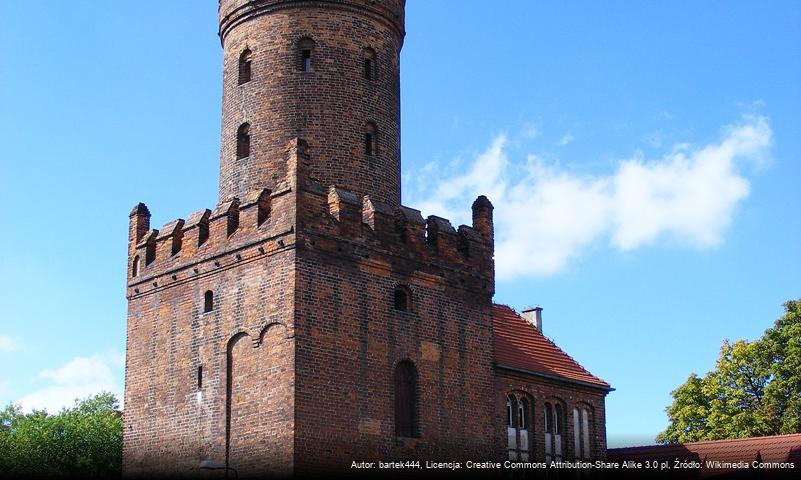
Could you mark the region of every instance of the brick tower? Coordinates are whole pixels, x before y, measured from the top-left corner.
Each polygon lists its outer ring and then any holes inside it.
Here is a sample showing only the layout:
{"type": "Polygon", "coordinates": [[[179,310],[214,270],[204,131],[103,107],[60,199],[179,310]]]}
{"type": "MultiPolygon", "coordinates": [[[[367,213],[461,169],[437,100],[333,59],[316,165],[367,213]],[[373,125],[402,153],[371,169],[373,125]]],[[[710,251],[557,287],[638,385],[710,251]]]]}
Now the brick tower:
{"type": "Polygon", "coordinates": [[[220,198],[240,197],[257,188],[271,188],[287,174],[282,150],[289,138],[305,139],[314,155],[309,160],[309,174],[326,186],[333,184],[367,195],[394,208],[400,205],[400,126],[399,57],[404,35],[404,0],[342,0],[317,2],[293,0],[220,0],[220,33],[224,54],[221,166],[220,173],[220,198]],[[251,139],[250,152],[237,151],[238,133],[246,130],[251,139]]]}
{"type": "Polygon", "coordinates": [[[212,210],[204,209],[151,230],[149,209],[141,202],[130,213],[127,292],[128,314],[123,465],[126,476],[201,475],[200,463],[228,466],[241,476],[346,471],[353,460],[499,458],[506,456],[503,395],[495,391],[492,326],[494,281],[492,204],[481,196],[472,205],[473,225],[454,228],[447,220],[400,205],[399,55],[404,35],[404,0],[221,0],[219,9],[221,38],[224,52],[222,137],[219,202],[212,210]]]}

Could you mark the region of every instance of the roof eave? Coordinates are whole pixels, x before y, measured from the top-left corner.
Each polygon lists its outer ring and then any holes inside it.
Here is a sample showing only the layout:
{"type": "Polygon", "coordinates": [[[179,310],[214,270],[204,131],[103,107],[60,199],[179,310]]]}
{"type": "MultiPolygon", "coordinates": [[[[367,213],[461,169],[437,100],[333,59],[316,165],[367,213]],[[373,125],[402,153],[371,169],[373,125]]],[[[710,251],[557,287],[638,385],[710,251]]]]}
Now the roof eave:
{"type": "Polygon", "coordinates": [[[602,391],[608,393],[615,390],[614,388],[608,385],[605,385],[588,382],[555,375],[518,368],[500,364],[494,362],[494,368],[527,375],[539,377],[580,386],[602,391]]]}

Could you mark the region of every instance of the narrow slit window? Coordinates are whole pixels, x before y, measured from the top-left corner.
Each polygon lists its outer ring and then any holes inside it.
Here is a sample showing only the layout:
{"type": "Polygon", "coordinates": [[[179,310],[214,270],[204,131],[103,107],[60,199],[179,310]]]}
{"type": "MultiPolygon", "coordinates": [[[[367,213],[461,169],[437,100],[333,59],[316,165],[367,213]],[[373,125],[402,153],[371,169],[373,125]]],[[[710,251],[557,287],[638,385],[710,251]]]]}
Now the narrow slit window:
{"type": "Polygon", "coordinates": [[[241,85],[250,81],[251,79],[251,60],[252,54],[249,49],[245,49],[240,56],[239,61],[238,84],[241,85]]]}
{"type": "Polygon", "coordinates": [[[204,293],[204,313],[207,313],[213,311],[214,307],[214,296],[212,291],[210,290],[209,290],[204,293]]]}
{"type": "Polygon", "coordinates": [[[303,72],[311,72],[313,68],[312,58],[315,44],[313,40],[309,38],[302,38],[298,43],[298,47],[300,55],[300,70],[303,72]]]}
{"type": "Polygon", "coordinates": [[[134,257],[132,264],[132,277],[137,277],[139,272],[139,266],[140,260],[138,255],[134,257]]]}
{"type": "Polygon", "coordinates": [[[197,386],[198,390],[202,389],[203,381],[203,369],[202,365],[201,365],[197,367],[197,386]]]}
{"type": "Polygon", "coordinates": [[[397,437],[418,437],[418,423],[417,372],[415,366],[409,361],[403,361],[397,364],[395,371],[395,431],[397,437]]]}
{"type": "Polygon", "coordinates": [[[364,146],[365,156],[371,156],[375,155],[376,149],[375,141],[376,139],[376,125],[372,122],[368,122],[365,127],[364,146]]]}
{"type": "Polygon", "coordinates": [[[369,132],[368,132],[366,133],[365,134],[365,154],[368,155],[373,155],[373,134],[369,132]]]}
{"type": "Polygon", "coordinates": [[[250,125],[247,123],[243,123],[239,128],[237,132],[237,140],[236,147],[237,159],[245,158],[250,156],[250,125]]]}
{"type": "Polygon", "coordinates": [[[373,80],[373,60],[370,58],[365,58],[364,61],[364,76],[366,80],[373,80]]]}
{"type": "Polygon", "coordinates": [[[364,55],[363,62],[363,72],[365,80],[370,81],[374,80],[376,77],[376,58],[375,51],[371,48],[365,48],[363,54],[364,55]]]}

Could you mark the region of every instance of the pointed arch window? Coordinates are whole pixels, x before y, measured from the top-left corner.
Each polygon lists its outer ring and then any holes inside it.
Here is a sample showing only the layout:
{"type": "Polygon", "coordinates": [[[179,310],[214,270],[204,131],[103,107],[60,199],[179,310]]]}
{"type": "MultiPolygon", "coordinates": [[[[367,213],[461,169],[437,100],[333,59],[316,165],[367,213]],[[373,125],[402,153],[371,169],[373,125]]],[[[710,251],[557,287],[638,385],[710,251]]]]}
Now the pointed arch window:
{"type": "Polygon", "coordinates": [[[238,84],[241,85],[250,81],[251,80],[252,64],[252,53],[250,49],[246,48],[241,54],[239,58],[238,79],[238,84]]]}
{"type": "Polygon", "coordinates": [[[396,367],[394,373],[395,413],[395,433],[397,437],[418,437],[418,399],[417,384],[418,380],[417,371],[413,363],[407,360],[399,362],[396,367]]]}
{"type": "Polygon", "coordinates": [[[563,456],[563,439],[564,417],[564,411],[562,405],[558,403],[554,405],[546,401],[544,411],[544,422],[545,430],[544,434],[546,462],[553,460],[558,461],[562,460],[563,456]]]}
{"type": "Polygon", "coordinates": [[[506,398],[507,418],[507,448],[509,460],[517,460],[528,461],[530,457],[530,401],[524,396],[516,394],[508,394],[506,398]]]}
{"type": "Polygon", "coordinates": [[[140,259],[138,255],[134,257],[132,264],[132,272],[131,276],[133,277],[137,277],[139,273],[139,269],[140,259]]]}
{"type": "Polygon", "coordinates": [[[236,147],[237,159],[245,158],[250,156],[250,146],[251,142],[250,135],[250,123],[243,123],[239,128],[237,132],[237,142],[236,147]]]}
{"type": "Polygon", "coordinates": [[[589,409],[585,406],[581,406],[573,408],[573,425],[574,447],[574,454],[577,459],[583,459],[588,460],[592,458],[590,443],[590,420],[589,409]]]}

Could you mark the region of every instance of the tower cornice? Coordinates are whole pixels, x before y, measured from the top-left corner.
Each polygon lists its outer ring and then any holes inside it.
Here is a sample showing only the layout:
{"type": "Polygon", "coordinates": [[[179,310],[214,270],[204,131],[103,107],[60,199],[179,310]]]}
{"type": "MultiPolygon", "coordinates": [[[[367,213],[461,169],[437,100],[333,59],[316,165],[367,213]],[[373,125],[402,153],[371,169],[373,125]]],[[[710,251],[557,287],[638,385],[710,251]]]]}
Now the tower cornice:
{"type": "Polygon", "coordinates": [[[404,19],[405,13],[405,0],[219,0],[219,36],[223,44],[228,33],[236,26],[253,18],[285,9],[302,8],[306,7],[342,9],[358,13],[363,15],[367,14],[388,25],[395,33],[400,46],[402,45],[405,34],[404,19]]]}

